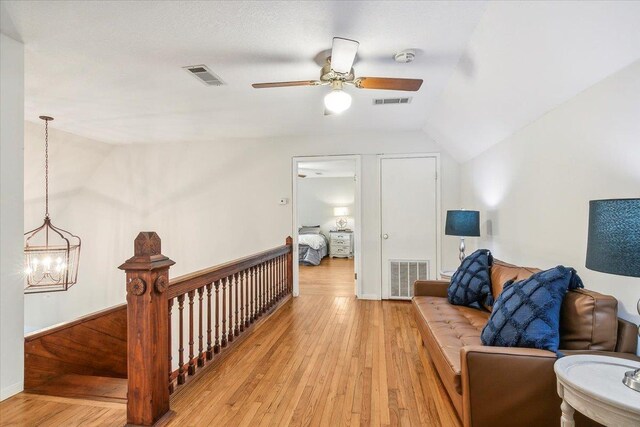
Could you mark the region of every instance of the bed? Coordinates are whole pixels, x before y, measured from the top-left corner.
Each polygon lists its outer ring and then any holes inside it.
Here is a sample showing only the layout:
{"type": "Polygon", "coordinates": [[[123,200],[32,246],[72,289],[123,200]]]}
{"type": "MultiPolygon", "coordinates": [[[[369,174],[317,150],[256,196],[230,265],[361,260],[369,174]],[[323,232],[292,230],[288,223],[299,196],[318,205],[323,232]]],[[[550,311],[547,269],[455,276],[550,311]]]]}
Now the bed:
{"type": "Polygon", "coordinates": [[[328,239],[324,234],[317,232],[319,233],[305,234],[299,234],[298,238],[299,254],[299,263],[306,265],[312,265],[316,266],[320,264],[321,260],[328,255],[328,239]]]}

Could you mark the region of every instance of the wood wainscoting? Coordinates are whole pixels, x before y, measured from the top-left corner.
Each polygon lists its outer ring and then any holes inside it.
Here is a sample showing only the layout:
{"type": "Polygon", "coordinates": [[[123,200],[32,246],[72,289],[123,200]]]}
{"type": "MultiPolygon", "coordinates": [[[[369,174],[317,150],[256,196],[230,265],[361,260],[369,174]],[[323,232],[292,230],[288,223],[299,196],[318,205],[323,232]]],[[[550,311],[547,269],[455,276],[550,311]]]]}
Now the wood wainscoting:
{"type": "Polygon", "coordinates": [[[121,304],[63,324],[30,334],[25,337],[25,392],[59,396],[117,399],[126,400],[127,357],[127,315],[126,304],[121,304]]]}

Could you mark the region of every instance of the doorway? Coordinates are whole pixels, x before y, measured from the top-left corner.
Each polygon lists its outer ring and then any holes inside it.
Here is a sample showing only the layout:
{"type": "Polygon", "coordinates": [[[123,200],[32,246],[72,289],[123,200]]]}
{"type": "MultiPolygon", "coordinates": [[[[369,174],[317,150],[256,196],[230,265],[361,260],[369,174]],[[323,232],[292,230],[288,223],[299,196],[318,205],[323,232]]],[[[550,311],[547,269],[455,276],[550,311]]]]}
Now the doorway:
{"type": "Polygon", "coordinates": [[[359,296],[358,280],[361,261],[360,226],[360,156],[338,156],[299,157],[293,158],[293,198],[292,202],[293,214],[294,257],[298,257],[298,262],[294,262],[294,296],[309,295],[359,296]]]}
{"type": "Polygon", "coordinates": [[[379,157],[380,188],[381,242],[381,265],[382,299],[410,299],[413,295],[413,283],[417,280],[431,280],[436,278],[439,265],[440,234],[439,229],[440,219],[438,174],[439,162],[439,155],[387,155],[379,157]]]}

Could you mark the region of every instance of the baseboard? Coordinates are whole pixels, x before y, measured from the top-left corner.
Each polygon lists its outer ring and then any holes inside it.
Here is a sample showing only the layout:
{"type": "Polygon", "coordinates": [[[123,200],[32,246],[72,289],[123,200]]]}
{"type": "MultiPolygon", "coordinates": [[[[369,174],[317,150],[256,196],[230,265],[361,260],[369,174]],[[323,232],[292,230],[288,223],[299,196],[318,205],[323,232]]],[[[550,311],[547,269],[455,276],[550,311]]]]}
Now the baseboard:
{"type": "Polygon", "coordinates": [[[1,389],[0,392],[0,401],[2,401],[14,395],[23,391],[24,385],[25,384],[21,381],[1,389]]]}
{"type": "Polygon", "coordinates": [[[358,298],[358,299],[365,300],[381,300],[381,298],[379,295],[375,294],[361,294],[358,298]]]}

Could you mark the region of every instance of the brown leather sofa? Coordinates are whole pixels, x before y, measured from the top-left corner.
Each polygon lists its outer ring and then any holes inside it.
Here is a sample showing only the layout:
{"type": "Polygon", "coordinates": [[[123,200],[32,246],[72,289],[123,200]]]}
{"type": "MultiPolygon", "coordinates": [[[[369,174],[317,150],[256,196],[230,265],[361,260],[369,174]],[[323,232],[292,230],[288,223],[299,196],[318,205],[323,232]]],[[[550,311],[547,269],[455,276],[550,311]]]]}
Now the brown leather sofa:
{"type": "MultiPolygon", "coordinates": [[[[417,281],[414,285],[413,309],[423,343],[465,427],[494,427],[509,426],[530,427],[559,426],[561,401],[556,392],[556,379],[553,369],[557,354],[545,350],[482,346],[480,338],[481,332],[490,315],[489,311],[448,304],[447,298],[448,281],[417,281]]],[[[640,360],[635,354],[637,346],[637,330],[634,324],[617,318],[617,301],[614,297],[583,289],[568,292],[563,303],[561,315],[561,336],[560,351],[565,354],[597,353],[640,360]]],[[[539,270],[534,268],[519,267],[495,259],[491,271],[492,291],[496,298],[502,290],[503,284],[509,280],[523,280],[539,270]]],[[[576,413],[576,425],[581,426],[599,425],[576,413]]]]}

